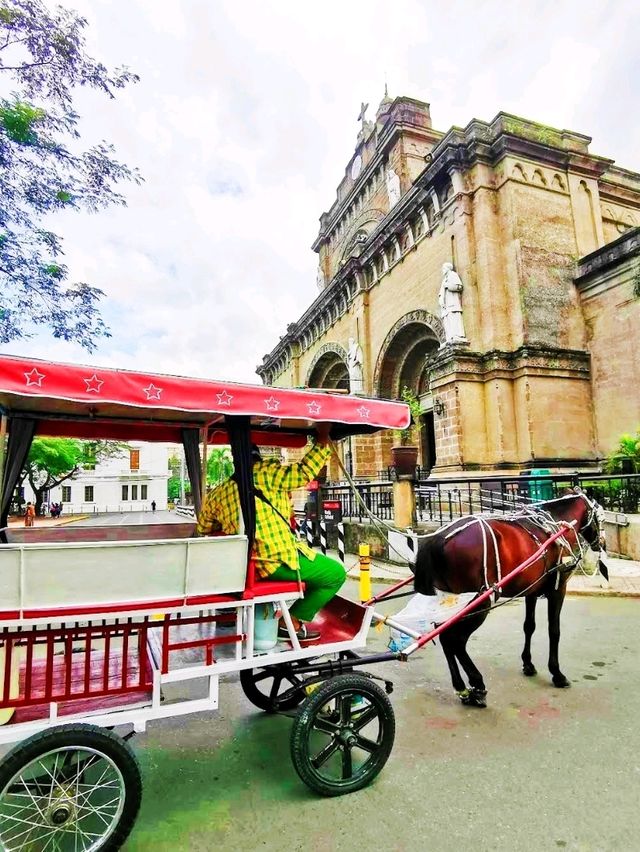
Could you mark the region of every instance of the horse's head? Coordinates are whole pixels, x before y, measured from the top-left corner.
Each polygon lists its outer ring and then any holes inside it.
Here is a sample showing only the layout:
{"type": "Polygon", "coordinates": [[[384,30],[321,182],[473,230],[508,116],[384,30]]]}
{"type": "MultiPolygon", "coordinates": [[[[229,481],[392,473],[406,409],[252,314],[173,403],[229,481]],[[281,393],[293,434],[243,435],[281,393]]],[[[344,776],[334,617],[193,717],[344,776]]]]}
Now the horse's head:
{"type": "Polygon", "coordinates": [[[600,552],[606,552],[605,515],[603,508],[579,488],[575,488],[574,491],[580,500],[582,505],[581,517],[578,518],[578,532],[587,543],[591,551],[597,553],[597,560],[598,567],[605,579],[609,580],[608,569],[600,556],[600,552]]]}
{"type": "Polygon", "coordinates": [[[604,577],[608,580],[608,570],[601,558],[601,553],[606,550],[606,544],[604,526],[604,511],[598,503],[580,489],[576,487],[571,489],[561,497],[543,504],[544,508],[558,521],[575,522],[574,529],[589,546],[583,557],[589,562],[595,562],[604,577]]]}
{"type": "Polygon", "coordinates": [[[579,533],[594,551],[606,550],[606,542],[604,526],[605,516],[604,511],[600,505],[579,488],[571,489],[577,498],[576,502],[577,510],[576,520],[579,533]]]}

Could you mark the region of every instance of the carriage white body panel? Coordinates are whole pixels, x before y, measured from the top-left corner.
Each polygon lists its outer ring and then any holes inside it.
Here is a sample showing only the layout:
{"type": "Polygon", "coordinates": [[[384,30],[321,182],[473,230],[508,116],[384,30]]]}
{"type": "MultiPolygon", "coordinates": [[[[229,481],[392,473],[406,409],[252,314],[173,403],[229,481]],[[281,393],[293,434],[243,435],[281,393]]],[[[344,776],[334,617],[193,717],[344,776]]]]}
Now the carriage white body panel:
{"type": "Polygon", "coordinates": [[[0,589],[0,611],[48,610],[53,613],[59,609],[75,608],[79,616],[84,608],[107,606],[115,613],[128,604],[167,599],[185,599],[192,596],[240,593],[245,587],[248,540],[244,535],[216,538],[148,541],[7,545],[0,549],[0,569],[3,579],[0,589]]]}

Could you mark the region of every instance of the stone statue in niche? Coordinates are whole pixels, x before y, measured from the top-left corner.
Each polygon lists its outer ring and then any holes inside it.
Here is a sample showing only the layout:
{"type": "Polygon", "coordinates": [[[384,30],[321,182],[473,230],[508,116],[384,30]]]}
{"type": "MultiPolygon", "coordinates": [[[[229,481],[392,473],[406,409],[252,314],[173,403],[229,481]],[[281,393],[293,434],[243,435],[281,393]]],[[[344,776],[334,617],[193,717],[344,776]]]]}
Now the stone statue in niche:
{"type": "Polygon", "coordinates": [[[397,173],[391,168],[389,168],[386,175],[386,183],[390,209],[394,207],[400,199],[401,194],[400,189],[400,179],[397,173]]]}
{"type": "Polygon", "coordinates": [[[359,394],[363,393],[363,354],[362,349],[358,342],[353,338],[349,338],[347,358],[347,363],[349,376],[350,394],[359,394]]]}
{"type": "Polygon", "coordinates": [[[316,282],[318,290],[322,291],[325,287],[325,278],[323,270],[322,265],[318,265],[317,276],[316,282]]]}
{"type": "Polygon", "coordinates": [[[440,312],[445,334],[445,343],[467,343],[463,324],[461,295],[463,290],[462,281],[450,262],[445,262],[442,267],[442,281],[439,293],[439,302],[440,312]]]}

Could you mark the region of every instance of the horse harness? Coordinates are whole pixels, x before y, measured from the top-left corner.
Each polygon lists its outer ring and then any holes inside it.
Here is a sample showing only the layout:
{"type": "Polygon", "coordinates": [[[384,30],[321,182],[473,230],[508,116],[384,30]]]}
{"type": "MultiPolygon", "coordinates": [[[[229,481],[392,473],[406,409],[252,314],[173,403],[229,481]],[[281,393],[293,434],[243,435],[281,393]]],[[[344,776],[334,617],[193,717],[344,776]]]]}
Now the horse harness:
{"type": "Polygon", "coordinates": [[[555,591],[559,588],[561,575],[572,572],[583,558],[586,541],[579,532],[591,525],[598,509],[597,504],[591,503],[585,495],[581,494],[589,509],[589,515],[585,524],[578,530],[562,521],[556,521],[549,512],[539,507],[533,508],[524,507],[521,512],[507,516],[475,517],[452,530],[445,537],[445,542],[477,523],[480,527],[483,545],[483,570],[484,584],[479,593],[493,586],[496,602],[500,594],[497,584],[502,578],[502,569],[499,546],[495,533],[489,521],[494,520],[505,520],[514,523],[531,537],[538,547],[543,545],[544,539],[536,534],[536,529],[545,534],[552,534],[560,530],[563,526],[574,535],[577,552],[564,535],[557,539],[562,552],[566,550],[568,555],[562,557],[558,563],[551,566],[547,566],[547,551],[543,554],[544,566],[544,576],[556,571],[555,591]],[[489,541],[492,545],[495,557],[497,580],[496,584],[490,584],[488,574],[489,541]]]}

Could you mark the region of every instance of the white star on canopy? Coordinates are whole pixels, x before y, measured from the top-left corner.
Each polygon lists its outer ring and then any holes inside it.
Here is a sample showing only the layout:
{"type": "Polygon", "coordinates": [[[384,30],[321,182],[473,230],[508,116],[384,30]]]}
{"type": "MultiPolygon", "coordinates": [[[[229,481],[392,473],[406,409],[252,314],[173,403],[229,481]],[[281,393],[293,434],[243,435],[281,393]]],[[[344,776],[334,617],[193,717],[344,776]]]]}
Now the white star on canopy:
{"type": "Polygon", "coordinates": [[[319,414],[321,409],[321,405],[315,401],[311,401],[313,402],[306,404],[310,414],[315,416],[319,414]]]}
{"type": "Polygon", "coordinates": [[[277,411],[281,402],[272,396],[270,398],[265,400],[265,403],[268,411],[277,411]]]}
{"type": "Polygon", "coordinates": [[[96,372],[89,378],[85,378],[84,380],[87,386],[86,389],[86,393],[91,392],[100,393],[101,387],[104,381],[98,378],[96,372]]]}
{"type": "Polygon", "coordinates": [[[45,378],[45,374],[40,373],[35,367],[29,372],[24,373],[27,387],[34,386],[41,387],[42,380],[45,378]]]}
{"type": "Polygon", "coordinates": [[[162,393],[162,389],[153,385],[151,382],[147,387],[143,389],[147,397],[147,400],[160,400],[160,394],[162,393]]]}
{"type": "Polygon", "coordinates": [[[368,418],[371,410],[363,405],[358,408],[357,411],[361,418],[364,419],[368,418]]]}
{"type": "Polygon", "coordinates": [[[220,393],[216,393],[218,405],[223,406],[230,406],[233,395],[228,394],[226,390],[224,390],[220,393]]]}

